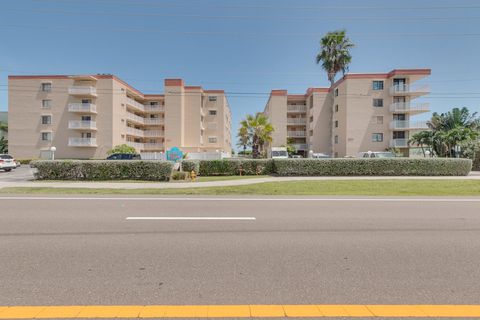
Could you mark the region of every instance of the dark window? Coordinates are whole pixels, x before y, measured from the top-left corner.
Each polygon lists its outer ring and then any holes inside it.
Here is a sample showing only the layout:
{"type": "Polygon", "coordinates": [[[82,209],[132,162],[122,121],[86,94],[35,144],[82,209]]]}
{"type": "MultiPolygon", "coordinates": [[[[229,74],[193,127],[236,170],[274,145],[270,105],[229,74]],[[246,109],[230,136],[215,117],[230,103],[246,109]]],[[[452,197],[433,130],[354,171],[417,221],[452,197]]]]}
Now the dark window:
{"type": "Polygon", "coordinates": [[[43,124],[51,124],[51,116],[41,116],[42,125],[43,124]]]}
{"type": "Polygon", "coordinates": [[[335,134],[334,140],[335,144],[338,144],[339,139],[337,134],[336,136],[335,134]]]}
{"type": "Polygon", "coordinates": [[[212,101],[217,101],[217,96],[210,96],[209,95],[208,100],[214,102],[212,101]]]}
{"type": "Polygon", "coordinates": [[[335,128],[338,128],[338,121],[335,121],[335,128]]]}
{"type": "Polygon", "coordinates": [[[42,83],[41,86],[41,90],[44,92],[50,92],[52,87],[52,84],[50,83],[42,83]]]}
{"type": "Polygon", "coordinates": [[[383,99],[373,99],[373,106],[376,107],[383,107],[383,99]]]}
{"type": "Polygon", "coordinates": [[[335,112],[338,112],[339,108],[339,106],[337,105],[335,105],[335,112]]]}
{"type": "Polygon", "coordinates": [[[209,110],[209,115],[215,116],[217,113],[217,111],[215,110],[209,110]]]}
{"type": "Polygon", "coordinates": [[[383,140],[383,133],[373,133],[372,136],[372,142],[382,142],[383,140]]]}
{"type": "Polygon", "coordinates": [[[334,92],[335,92],[335,97],[337,97],[339,95],[338,88],[336,88],[334,92]]]}
{"type": "Polygon", "coordinates": [[[383,90],[384,88],[384,81],[373,81],[372,85],[372,89],[375,90],[383,90]]]}

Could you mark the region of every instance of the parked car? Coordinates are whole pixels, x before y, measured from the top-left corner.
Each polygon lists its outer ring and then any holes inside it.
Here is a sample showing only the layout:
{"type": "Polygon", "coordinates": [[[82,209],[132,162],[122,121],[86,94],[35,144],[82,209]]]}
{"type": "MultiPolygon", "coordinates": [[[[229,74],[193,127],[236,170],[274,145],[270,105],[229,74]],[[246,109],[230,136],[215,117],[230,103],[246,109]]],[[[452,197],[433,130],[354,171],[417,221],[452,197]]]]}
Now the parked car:
{"type": "Polygon", "coordinates": [[[322,153],[313,153],[312,156],[312,158],[317,159],[326,158],[330,158],[330,156],[326,154],[322,153]]]}
{"type": "Polygon", "coordinates": [[[291,158],[295,158],[298,159],[299,158],[303,158],[302,155],[292,155],[291,158]]]}
{"type": "Polygon", "coordinates": [[[106,158],[108,160],[140,160],[141,158],[139,154],[118,153],[117,153],[111,155],[106,158]]]}
{"type": "Polygon", "coordinates": [[[287,149],[286,147],[272,147],[271,150],[271,158],[276,159],[284,159],[288,158],[288,154],[287,149]]]}
{"type": "Polygon", "coordinates": [[[359,158],[393,158],[397,156],[394,153],[385,151],[383,152],[375,152],[369,151],[367,152],[360,152],[358,155],[359,158]]]}
{"type": "Polygon", "coordinates": [[[3,170],[8,172],[17,167],[17,165],[14,158],[11,155],[7,154],[0,154],[0,170],[3,170]]]}

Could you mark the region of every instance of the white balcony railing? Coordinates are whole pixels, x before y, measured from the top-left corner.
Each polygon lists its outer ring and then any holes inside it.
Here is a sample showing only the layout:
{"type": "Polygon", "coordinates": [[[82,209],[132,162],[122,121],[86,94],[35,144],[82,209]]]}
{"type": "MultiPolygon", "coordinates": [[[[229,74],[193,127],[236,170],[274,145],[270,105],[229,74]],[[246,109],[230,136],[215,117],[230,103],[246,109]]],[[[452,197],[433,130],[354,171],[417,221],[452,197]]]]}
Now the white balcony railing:
{"type": "Polygon", "coordinates": [[[89,86],[70,86],[68,90],[69,94],[72,95],[81,95],[92,96],[96,96],[97,92],[95,87],[89,86]]]}
{"type": "Polygon", "coordinates": [[[163,119],[161,118],[144,118],[144,124],[147,125],[156,125],[163,124],[163,119]]]}
{"type": "Polygon", "coordinates": [[[423,85],[417,86],[405,84],[396,84],[398,85],[393,85],[390,89],[390,94],[394,95],[403,94],[425,94],[429,93],[430,90],[428,85],[423,85]]]}
{"type": "Polygon", "coordinates": [[[143,133],[145,137],[162,137],[164,136],[164,132],[161,130],[145,130],[143,133]]]}
{"type": "Polygon", "coordinates": [[[127,127],[126,131],[127,133],[127,134],[140,137],[144,137],[144,131],[142,130],[131,127],[127,127]]]}
{"type": "Polygon", "coordinates": [[[160,112],[164,112],[165,109],[163,105],[145,105],[144,108],[145,112],[155,113],[160,112]]]}
{"type": "Polygon", "coordinates": [[[138,150],[143,150],[144,148],[144,144],[142,143],[135,142],[131,141],[127,141],[126,144],[135,148],[138,150]]]}
{"type": "Polygon", "coordinates": [[[308,119],[304,118],[287,118],[287,124],[306,124],[306,120],[308,119]]]}
{"type": "Polygon", "coordinates": [[[95,130],[97,129],[95,121],[75,120],[70,120],[68,123],[68,128],[71,129],[86,129],[95,130]]]}
{"type": "Polygon", "coordinates": [[[305,137],[306,135],[306,131],[288,131],[287,134],[288,137],[305,137]]]}
{"type": "Polygon", "coordinates": [[[431,109],[429,103],[421,103],[401,102],[396,102],[390,105],[390,111],[393,112],[427,112],[431,109]]]}
{"type": "Polygon", "coordinates": [[[307,109],[306,105],[287,105],[287,111],[290,112],[306,112],[307,109]]]}
{"type": "Polygon", "coordinates": [[[144,143],[144,150],[156,150],[163,149],[164,145],[161,143],[144,143]]]}
{"type": "Polygon", "coordinates": [[[145,111],[145,109],[144,105],[136,101],[135,100],[128,97],[126,99],[127,104],[142,111],[145,111]]]}
{"type": "Polygon", "coordinates": [[[97,111],[96,105],[95,104],[87,103],[70,103],[68,106],[68,110],[69,112],[84,113],[96,113],[97,111]]]}
{"type": "Polygon", "coordinates": [[[395,120],[390,123],[390,129],[407,129],[405,130],[412,129],[426,129],[428,128],[427,123],[426,121],[419,121],[399,120],[395,120]]]}
{"type": "Polygon", "coordinates": [[[390,142],[390,147],[395,148],[403,148],[408,147],[408,139],[392,139],[390,142]]]}
{"type": "Polygon", "coordinates": [[[144,124],[144,117],[141,117],[132,113],[128,112],[127,113],[127,119],[133,122],[139,123],[140,124],[144,124]]]}
{"type": "Polygon", "coordinates": [[[68,146],[77,147],[96,147],[97,145],[97,143],[96,138],[84,138],[70,137],[68,141],[68,146]]]}
{"type": "Polygon", "coordinates": [[[308,150],[308,144],[293,144],[294,148],[297,150],[308,150]]]}

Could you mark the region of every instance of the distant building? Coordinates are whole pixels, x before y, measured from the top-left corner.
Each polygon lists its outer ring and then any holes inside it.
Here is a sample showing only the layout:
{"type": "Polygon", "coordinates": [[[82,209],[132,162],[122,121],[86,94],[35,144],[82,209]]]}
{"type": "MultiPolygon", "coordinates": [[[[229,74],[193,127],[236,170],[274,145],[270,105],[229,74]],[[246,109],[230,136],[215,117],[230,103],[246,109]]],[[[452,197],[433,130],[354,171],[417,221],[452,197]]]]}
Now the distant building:
{"type": "Polygon", "coordinates": [[[175,146],[186,152],[218,152],[231,153],[231,114],[227,99],[223,90],[204,90],[199,86],[185,86],[182,79],[165,79],[165,94],[144,94],[115,76],[103,75],[72,75],[9,76],[9,130],[10,134],[9,151],[18,158],[40,158],[52,147],[56,146],[56,158],[105,158],[108,150],[117,145],[126,144],[135,147],[138,152],[163,152],[175,146]]]}
{"type": "Polygon", "coordinates": [[[288,139],[292,140],[298,153],[307,156],[311,153],[321,153],[330,154],[330,125],[333,126],[334,134],[333,139],[334,157],[357,156],[358,152],[375,151],[383,151],[389,148],[397,148],[406,156],[410,155],[408,141],[414,131],[427,129],[426,121],[414,121],[413,116],[430,110],[428,103],[415,103],[415,98],[428,94],[429,90],[428,86],[414,86],[415,82],[431,74],[431,69],[401,69],[385,73],[347,74],[332,86],[333,104],[330,94],[330,88],[309,88],[305,94],[288,94],[287,90],[273,90],[264,111],[274,126],[273,140],[269,147],[278,147],[286,144],[288,139]],[[333,119],[329,119],[332,107],[334,111],[333,119]]]}

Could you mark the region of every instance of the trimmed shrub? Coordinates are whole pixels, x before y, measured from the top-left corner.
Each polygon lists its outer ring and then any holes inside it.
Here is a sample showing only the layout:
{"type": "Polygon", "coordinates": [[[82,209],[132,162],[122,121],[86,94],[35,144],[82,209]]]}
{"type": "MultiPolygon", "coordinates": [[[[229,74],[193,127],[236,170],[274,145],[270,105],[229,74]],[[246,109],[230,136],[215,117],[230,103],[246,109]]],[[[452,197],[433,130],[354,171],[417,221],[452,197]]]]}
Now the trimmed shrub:
{"type": "Polygon", "coordinates": [[[275,173],[274,161],[270,159],[223,159],[221,160],[199,160],[199,169],[198,174],[202,176],[215,176],[238,175],[266,175],[275,173]]]}
{"type": "Polygon", "coordinates": [[[129,161],[81,160],[45,160],[31,162],[31,167],[36,168],[35,179],[42,180],[137,180],[160,181],[168,181],[172,172],[172,163],[165,161],[151,161],[133,160],[129,161]]]}
{"type": "Polygon", "coordinates": [[[182,160],[181,163],[181,169],[182,171],[190,173],[193,169],[198,175],[199,169],[199,160],[182,160]]]}
{"type": "Polygon", "coordinates": [[[35,160],[32,159],[18,159],[16,160],[20,162],[20,164],[24,165],[29,164],[33,161],[35,160]]]}
{"type": "Polygon", "coordinates": [[[480,153],[479,151],[476,155],[476,157],[473,161],[472,168],[472,170],[479,171],[480,171],[480,153]]]}
{"type": "Polygon", "coordinates": [[[275,159],[274,162],[277,174],[281,176],[464,176],[469,174],[472,166],[472,161],[468,159],[436,158],[431,159],[425,158],[384,158],[382,159],[275,159]]]}

